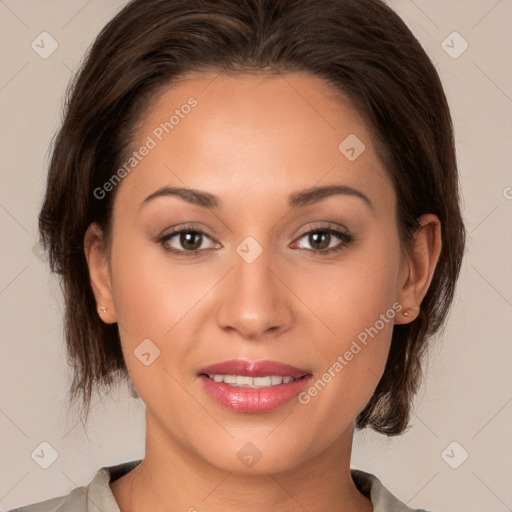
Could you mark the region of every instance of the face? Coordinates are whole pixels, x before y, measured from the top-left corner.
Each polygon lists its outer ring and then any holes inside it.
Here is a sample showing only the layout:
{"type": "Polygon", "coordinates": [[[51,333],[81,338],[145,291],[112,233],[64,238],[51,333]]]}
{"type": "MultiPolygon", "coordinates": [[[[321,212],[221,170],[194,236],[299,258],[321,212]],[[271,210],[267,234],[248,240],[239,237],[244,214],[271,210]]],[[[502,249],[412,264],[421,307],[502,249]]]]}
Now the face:
{"type": "MultiPolygon", "coordinates": [[[[155,98],[138,128],[133,150],[137,153],[127,165],[114,202],[112,239],[108,255],[108,279],[100,300],[109,304],[110,320],[118,322],[124,356],[133,382],[146,407],[148,437],[184,450],[225,471],[244,471],[243,454],[261,456],[251,473],[288,469],[316,457],[333,444],[350,442],[355,418],[368,402],[384,370],[394,323],[398,323],[402,287],[408,266],[400,248],[396,220],[396,196],[386,172],[377,157],[368,129],[351,105],[322,80],[300,72],[273,78],[253,75],[212,75],[190,76],[169,88],[155,98]],[[268,380],[236,381],[263,388],[231,387],[201,375],[207,366],[234,360],[250,363],[271,361],[295,367],[297,381],[270,386],[268,380]]],[[[259,377],[289,375],[286,368],[262,366],[259,377]]],[[[244,373],[241,367],[213,369],[212,375],[244,373]]]]}

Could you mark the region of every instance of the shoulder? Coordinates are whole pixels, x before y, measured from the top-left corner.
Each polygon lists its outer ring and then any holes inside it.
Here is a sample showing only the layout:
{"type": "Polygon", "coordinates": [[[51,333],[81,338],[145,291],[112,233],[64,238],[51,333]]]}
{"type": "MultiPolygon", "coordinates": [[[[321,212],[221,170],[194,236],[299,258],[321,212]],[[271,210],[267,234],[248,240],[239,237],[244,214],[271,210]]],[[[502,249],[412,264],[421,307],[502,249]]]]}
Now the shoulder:
{"type": "Polygon", "coordinates": [[[8,512],[119,512],[119,509],[110,489],[109,482],[119,478],[130,471],[139,464],[142,460],[135,460],[112,466],[104,467],[98,470],[95,476],[88,485],[77,487],[68,494],[63,496],[28,505],[7,511],[8,512]]]}
{"type": "Polygon", "coordinates": [[[371,499],[374,512],[430,512],[424,509],[413,509],[409,507],[390,492],[375,475],[357,469],[351,468],[351,475],[354,482],[360,491],[371,499]]]}
{"type": "Polygon", "coordinates": [[[85,511],[87,510],[86,491],[86,486],[74,488],[68,495],[55,498],[36,503],[11,510],[7,512],[60,512],[85,511]]]}

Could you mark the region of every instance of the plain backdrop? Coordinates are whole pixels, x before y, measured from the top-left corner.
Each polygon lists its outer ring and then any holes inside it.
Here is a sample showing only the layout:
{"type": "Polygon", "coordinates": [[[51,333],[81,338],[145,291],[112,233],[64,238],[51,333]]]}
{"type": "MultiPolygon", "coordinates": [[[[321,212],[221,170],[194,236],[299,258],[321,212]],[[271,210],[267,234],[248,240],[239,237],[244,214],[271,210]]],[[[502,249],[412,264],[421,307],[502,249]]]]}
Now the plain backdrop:
{"type": "MultiPolygon", "coordinates": [[[[411,431],[400,437],[388,439],[369,430],[355,436],[352,466],[376,474],[393,493],[412,508],[421,507],[438,512],[503,512],[512,510],[512,269],[512,53],[512,0],[389,0],[388,4],[398,12],[422,44],[438,69],[452,110],[463,197],[463,213],[468,231],[467,247],[453,308],[444,332],[434,341],[424,383],[416,399],[411,431]]],[[[100,467],[144,457],[144,404],[130,396],[125,386],[103,400],[96,398],[87,432],[77,416],[67,418],[66,395],[70,380],[62,334],[62,300],[56,278],[49,275],[47,263],[38,252],[37,219],[46,177],[50,142],[59,125],[65,88],[90,44],[103,26],[126,3],[119,0],[45,0],[0,0],[0,45],[1,173],[0,206],[1,237],[0,306],[1,345],[0,460],[0,510],[67,494],[74,487],[87,484],[100,467]],[[41,450],[49,442],[58,457],[46,470],[39,466],[33,454],[41,450]],[[45,52],[58,43],[56,50],[45,58],[31,46],[45,36],[45,52]]]]}

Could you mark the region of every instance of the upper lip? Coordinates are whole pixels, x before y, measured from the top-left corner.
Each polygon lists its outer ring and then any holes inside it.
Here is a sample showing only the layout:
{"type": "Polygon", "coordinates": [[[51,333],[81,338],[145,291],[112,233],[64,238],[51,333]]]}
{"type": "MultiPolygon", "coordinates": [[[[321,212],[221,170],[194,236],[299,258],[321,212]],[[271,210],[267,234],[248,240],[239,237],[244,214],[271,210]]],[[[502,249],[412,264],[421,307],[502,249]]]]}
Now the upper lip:
{"type": "Polygon", "coordinates": [[[204,367],[200,370],[198,374],[214,375],[212,374],[223,375],[234,375],[255,377],[274,376],[288,376],[297,379],[309,374],[307,371],[287,364],[268,360],[253,362],[242,360],[230,360],[204,367]]]}

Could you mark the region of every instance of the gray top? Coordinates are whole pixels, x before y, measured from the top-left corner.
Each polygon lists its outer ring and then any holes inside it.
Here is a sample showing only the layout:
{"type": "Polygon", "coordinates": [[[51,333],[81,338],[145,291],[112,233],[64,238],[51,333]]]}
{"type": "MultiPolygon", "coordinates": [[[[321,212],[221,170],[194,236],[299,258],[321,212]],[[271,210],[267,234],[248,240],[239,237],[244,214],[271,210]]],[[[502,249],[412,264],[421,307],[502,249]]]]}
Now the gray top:
{"type": "MultiPolygon", "coordinates": [[[[93,479],[88,485],[75,488],[68,495],[14,509],[7,512],[121,512],[108,484],[132,470],[140,463],[142,459],[123,463],[115,466],[104,467],[99,470],[93,479]]],[[[373,507],[373,512],[428,512],[423,509],[411,509],[399,500],[385,488],[377,477],[372,474],[356,469],[351,469],[352,478],[360,491],[371,499],[373,507]]]]}

